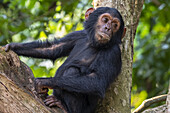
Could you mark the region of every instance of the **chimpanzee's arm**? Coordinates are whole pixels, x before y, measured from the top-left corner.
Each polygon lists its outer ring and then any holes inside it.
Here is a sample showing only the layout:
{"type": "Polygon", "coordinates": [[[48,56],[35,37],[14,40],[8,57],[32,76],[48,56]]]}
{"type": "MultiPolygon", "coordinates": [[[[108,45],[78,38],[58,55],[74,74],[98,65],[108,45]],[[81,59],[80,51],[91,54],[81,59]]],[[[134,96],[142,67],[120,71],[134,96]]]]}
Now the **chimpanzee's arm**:
{"type": "Polygon", "coordinates": [[[47,93],[47,88],[53,89],[57,88],[69,91],[70,92],[84,93],[89,94],[93,94],[98,95],[102,97],[103,97],[105,92],[106,86],[106,82],[103,78],[97,77],[99,76],[94,73],[92,73],[92,76],[94,77],[89,76],[75,77],[69,77],[53,78],[38,78],[37,77],[35,86],[36,88],[38,93],[47,93]]]}
{"type": "Polygon", "coordinates": [[[43,41],[35,41],[28,43],[12,43],[7,45],[6,48],[7,50],[10,49],[17,53],[19,55],[31,57],[40,58],[55,60],[55,59],[60,57],[69,55],[69,54],[73,48],[77,40],[81,39],[83,38],[85,34],[84,35],[83,31],[78,31],[69,34],[63,38],[59,39],[55,39],[55,40],[51,42],[47,40],[42,42],[43,41]]]}
{"type": "Polygon", "coordinates": [[[121,60],[120,51],[118,48],[117,50],[113,50],[113,52],[100,57],[94,64],[96,65],[93,65],[98,67],[93,67],[94,69],[94,71],[89,74],[85,75],[81,75],[81,72],[80,75],[70,76],[65,75],[65,76],[50,78],[38,78],[36,83],[41,82],[39,85],[35,87],[40,87],[45,86],[48,88],[52,88],[53,89],[58,88],[69,91],[70,92],[75,92],[82,93],[99,95],[99,96],[103,97],[106,89],[110,84],[116,78],[120,72],[121,68],[121,60]]]}
{"type": "Polygon", "coordinates": [[[64,89],[70,92],[76,92],[81,93],[92,94],[97,95],[101,97],[104,97],[105,91],[107,87],[108,83],[106,83],[105,79],[100,75],[95,74],[97,73],[91,73],[91,75],[84,76],[80,77],[64,77],[57,79],[57,78],[52,80],[57,82],[56,83],[55,85],[54,83],[54,87],[58,87],[62,89],[64,89]]]}

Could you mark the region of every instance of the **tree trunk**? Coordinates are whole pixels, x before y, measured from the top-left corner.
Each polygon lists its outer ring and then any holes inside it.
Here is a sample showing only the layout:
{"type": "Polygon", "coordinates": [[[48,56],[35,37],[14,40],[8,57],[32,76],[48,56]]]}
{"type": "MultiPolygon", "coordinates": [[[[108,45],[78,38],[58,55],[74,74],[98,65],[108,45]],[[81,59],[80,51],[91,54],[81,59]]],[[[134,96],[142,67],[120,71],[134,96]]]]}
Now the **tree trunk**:
{"type": "Polygon", "coordinates": [[[35,95],[37,95],[35,90],[34,87],[34,78],[32,72],[28,66],[27,66],[19,60],[18,56],[13,52],[12,51],[8,52],[6,52],[3,50],[5,49],[0,47],[0,113],[51,113],[53,112],[58,113],[62,113],[62,111],[58,109],[51,109],[45,106],[42,101],[35,95]]]}
{"type": "Polygon", "coordinates": [[[144,1],[145,0],[93,0],[93,4],[95,8],[103,6],[103,7],[106,6],[115,8],[119,10],[125,22],[125,26],[127,29],[126,34],[122,41],[121,49],[122,53],[122,60],[123,62],[122,67],[122,71],[121,73],[116,80],[111,86],[108,90],[104,99],[101,103],[100,101],[98,108],[97,113],[130,113],[131,111],[130,104],[131,106],[131,90],[132,76],[132,72],[133,52],[133,44],[137,26],[142,9],[144,1]]]}

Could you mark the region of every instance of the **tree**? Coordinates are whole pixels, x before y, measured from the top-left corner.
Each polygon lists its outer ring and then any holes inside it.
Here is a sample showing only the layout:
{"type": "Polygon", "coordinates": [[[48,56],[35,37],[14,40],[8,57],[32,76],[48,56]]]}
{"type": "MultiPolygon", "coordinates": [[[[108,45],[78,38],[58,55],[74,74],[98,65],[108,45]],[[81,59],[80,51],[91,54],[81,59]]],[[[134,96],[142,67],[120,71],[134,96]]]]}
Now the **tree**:
{"type": "MultiPolygon", "coordinates": [[[[120,113],[130,113],[130,97],[132,77],[131,78],[132,72],[133,51],[133,44],[136,30],[144,1],[142,0],[135,0],[131,1],[127,0],[113,0],[111,1],[107,0],[103,0],[97,1],[99,0],[94,0],[93,3],[94,7],[104,6],[113,7],[117,8],[121,13],[125,21],[125,24],[127,28],[126,37],[122,40],[123,44],[121,45],[123,66],[122,68],[122,72],[119,76],[115,83],[109,88],[106,94],[106,98],[100,103],[99,104],[97,112],[100,113],[107,113],[111,112],[120,113]]],[[[14,72],[19,71],[17,65],[18,66],[22,68],[22,65],[18,64],[21,61],[17,60],[10,60],[12,59],[7,57],[6,60],[2,60],[0,68],[0,72],[2,73],[3,72],[0,77],[2,77],[5,82],[9,82],[8,81],[5,77],[4,79],[4,74],[7,75],[11,75],[13,80],[15,77],[13,78],[11,70],[5,71],[6,73],[2,70],[6,70],[10,68],[8,67],[13,65],[17,67],[13,70],[14,72]],[[9,65],[5,65],[5,69],[3,64],[7,61],[9,65]]],[[[26,110],[31,111],[36,106],[38,109],[36,112],[40,112],[44,109],[48,111],[46,107],[45,108],[40,104],[41,107],[38,107],[38,103],[30,107],[30,103],[28,102],[24,104],[18,104],[17,108],[12,107],[13,109],[18,110],[18,111],[23,110],[22,105],[27,106],[26,110]]],[[[2,90],[0,91],[7,92],[9,87],[5,85],[4,81],[1,81],[2,86],[4,86],[2,90]]],[[[0,98],[4,97],[1,101],[0,102],[3,103],[8,99],[8,96],[4,98],[5,92],[4,95],[0,95],[0,98]]],[[[18,95],[25,95],[21,97],[23,97],[29,96],[20,90],[18,93],[18,95]]],[[[28,100],[31,100],[31,103],[34,103],[33,96],[36,100],[36,98],[35,94],[28,100]]],[[[4,110],[7,111],[9,110],[4,105],[2,109],[6,109],[4,110]]],[[[22,84],[18,81],[14,83],[17,84],[22,84]]],[[[17,57],[13,55],[13,59],[17,59],[17,57]]],[[[6,56],[6,53],[1,57],[4,58],[4,55],[6,56]]],[[[5,103],[9,104],[10,100],[5,103]]],[[[24,75],[24,73],[22,73],[18,75],[24,75]]],[[[25,97],[22,101],[26,101],[25,97]]],[[[14,92],[13,96],[17,95],[15,93],[14,92]]],[[[21,85],[22,90],[24,86],[21,85]]],[[[19,89],[15,87],[14,89],[19,89]]],[[[12,83],[9,84],[13,84],[13,81],[12,83]]],[[[4,53],[3,50],[2,53],[4,53]]]]}

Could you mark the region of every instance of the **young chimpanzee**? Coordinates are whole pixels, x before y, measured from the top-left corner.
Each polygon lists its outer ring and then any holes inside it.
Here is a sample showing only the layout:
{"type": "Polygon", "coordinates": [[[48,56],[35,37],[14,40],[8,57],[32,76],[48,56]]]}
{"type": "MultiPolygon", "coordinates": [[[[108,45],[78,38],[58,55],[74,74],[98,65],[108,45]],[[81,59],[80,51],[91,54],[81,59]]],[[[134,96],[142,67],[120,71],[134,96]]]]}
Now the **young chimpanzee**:
{"type": "Polygon", "coordinates": [[[53,96],[48,96],[46,100],[44,101],[46,105],[50,106],[57,106],[65,110],[65,112],[72,113],[94,113],[97,102],[99,98],[104,97],[105,92],[108,87],[118,75],[121,70],[121,52],[119,46],[121,39],[125,33],[124,23],[121,15],[116,9],[107,7],[101,7],[96,9],[91,8],[86,12],[85,16],[86,20],[84,24],[85,29],[81,31],[76,31],[71,33],[60,39],[56,39],[52,42],[48,41],[48,40],[44,42],[40,41],[36,41],[28,43],[13,43],[6,45],[6,52],[10,49],[20,55],[31,57],[48,59],[55,60],[60,57],[67,56],[69,57],[66,60],[62,65],[56,72],[55,77],[49,78],[36,78],[36,88],[38,93],[48,93],[48,88],[53,89],[53,96]]]}

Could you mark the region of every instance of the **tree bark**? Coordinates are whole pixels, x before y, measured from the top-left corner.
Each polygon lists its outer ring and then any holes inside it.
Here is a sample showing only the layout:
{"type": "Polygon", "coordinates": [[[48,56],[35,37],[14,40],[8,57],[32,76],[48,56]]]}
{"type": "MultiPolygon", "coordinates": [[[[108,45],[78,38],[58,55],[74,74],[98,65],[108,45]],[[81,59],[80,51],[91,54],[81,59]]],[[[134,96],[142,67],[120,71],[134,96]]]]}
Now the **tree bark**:
{"type": "Polygon", "coordinates": [[[127,29],[126,34],[122,41],[122,44],[120,45],[122,53],[122,60],[123,62],[122,67],[122,71],[121,73],[116,80],[107,91],[104,100],[102,100],[99,104],[98,108],[97,113],[130,113],[131,111],[130,104],[131,106],[131,92],[132,76],[132,72],[133,52],[133,46],[136,30],[141,12],[143,6],[144,0],[93,0],[93,4],[95,8],[103,6],[104,7],[108,6],[109,7],[115,8],[119,10],[125,22],[125,26],[127,29]]]}
{"type": "Polygon", "coordinates": [[[34,88],[34,78],[32,72],[28,66],[27,66],[19,60],[18,56],[13,52],[12,51],[8,52],[6,52],[3,50],[5,49],[0,47],[0,113],[53,113],[53,112],[57,113],[61,113],[63,112],[59,109],[54,109],[56,108],[51,109],[45,106],[40,98],[38,97],[34,88]]]}

